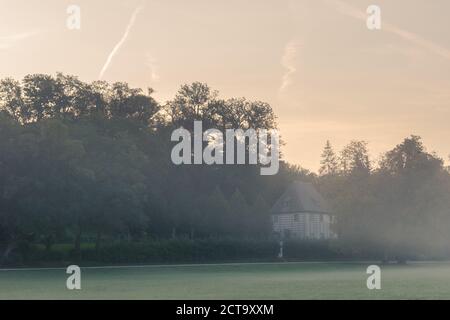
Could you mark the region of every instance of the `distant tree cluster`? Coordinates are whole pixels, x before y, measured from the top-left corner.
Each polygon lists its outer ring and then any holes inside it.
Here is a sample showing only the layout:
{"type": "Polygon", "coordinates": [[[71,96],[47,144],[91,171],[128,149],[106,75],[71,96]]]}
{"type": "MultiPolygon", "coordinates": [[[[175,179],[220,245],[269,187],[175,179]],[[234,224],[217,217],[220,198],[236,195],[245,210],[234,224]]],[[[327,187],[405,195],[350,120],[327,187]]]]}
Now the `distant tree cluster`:
{"type": "Polygon", "coordinates": [[[444,252],[449,253],[448,246],[450,242],[450,177],[449,168],[444,166],[444,161],[435,154],[427,152],[420,137],[414,135],[407,138],[393,149],[384,153],[377,163],[370,161],[367,143],[363,141],[352,141],[337,155],[328,141],[323,152],[318,183],[323,193],[331,201],[338,216],[337,228],[344,248],[353,254],[364,253],[368,255],[376,255],[385,260],[394,259],[402,261],[408,258],[432,257],[444,252]]]}
{"type": "Polygon", "coordinates": [[[276,117],[268,103],[243,99],[220,99],[217,93],[202,83],[183,85],[173,99],[162,106],[151,95],[153,91],[130,88],[127,83],[83,82],[76,77],[59,74],[53,76],[37,74],[26,76],[21,82],[7,78],[0,82],[0,263],[7,261],[17,252],[24,252],[32,245],[44,246],[49,251],[58,243],[72,243],[74,257],[80,257],[82,242],[94,243],[98,251],[104,241],[132,242],[147,239],[224,239],[261,239],[271,237],[269,209],[292,181],[299,180],[313,182],[330,202],[337,216],[336,230],[339,236],[339,246],[347,255],[402,259],[447,249],[450,238],[450,173],[436,154],[427,152],[419,136],[411,136],[383,155],[379,162],[370,160],[367,142],[354,140],[336,154],[329,141],[324,148],[319,175],[313,174],[300,167],[281,162],[279,174],[272,176],[260,176],[260,167],[244,165],[197,165],[175,166],[170,160],[172,130],[181,126],[191,131],[194,120],[202,120],[204,129],[253,128],[270,130],[276,128],[276,117]]]}
{"type": "Polygon", "coordinates": [[[283,163],[279,176],[261,177],[256,166],[174,166],[170,160],[171,141],[169,136],[173,129],[182,126],[189,129],[195,120],[202,120],[205,128],[255,128],[272,129],[276,127],[275,117],[269,104],[241,99],[221,100],[206,84],[198,83],[182,86],[173,100],[164,105],[157,103],[151,96],[151,88],[145,93],[140,89],[131,88],[125,83],[110,84],[100,81],[85,83],[75,77],[58,74],[53,76],[37,74],[26,76],[21,82],[6,78],[0,82],[0,243],[2,250],[0,259],[7,260],[10,254],[22,246],[42,243],[49,251],[55,243],[71,241],[75,255],[79,254],[81,243],[87,239],[100,248],[103,239],[134,240],[145,238],[266,237],[269,233],[269,207],[289,181],[307,176],[307,171],[283,163]]]}

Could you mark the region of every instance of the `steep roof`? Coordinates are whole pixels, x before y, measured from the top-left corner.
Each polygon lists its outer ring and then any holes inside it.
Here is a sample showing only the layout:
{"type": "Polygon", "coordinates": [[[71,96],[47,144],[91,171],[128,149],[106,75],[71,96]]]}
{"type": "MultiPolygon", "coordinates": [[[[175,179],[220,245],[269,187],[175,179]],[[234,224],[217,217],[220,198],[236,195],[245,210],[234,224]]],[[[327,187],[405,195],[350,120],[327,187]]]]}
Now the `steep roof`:
{"type": "Polygon", "coordinates": [[[297,181],[292,183],[271,209],[271,214],[276,214],[302,212],[329,213],[331,212],[330,208],[325,200],[311,183],[297,181]]]}

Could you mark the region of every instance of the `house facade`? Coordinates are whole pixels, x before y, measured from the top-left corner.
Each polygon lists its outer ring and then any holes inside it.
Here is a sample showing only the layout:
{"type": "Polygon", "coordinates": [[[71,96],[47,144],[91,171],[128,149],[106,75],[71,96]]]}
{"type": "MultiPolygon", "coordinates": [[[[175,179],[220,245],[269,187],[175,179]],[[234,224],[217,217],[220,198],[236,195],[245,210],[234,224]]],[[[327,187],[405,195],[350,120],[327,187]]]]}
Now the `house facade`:
{"type": "Polygon", "coordinates": [[[335,222],[335,217],[331,214],[331,210],[324,199],[311,183],[307,183],[296,181],[290,185],[284,194],[280,197],[271,210],[272,226],[273,232],[282,239],[289,239],[291,238],[308,240],[331,239],[338,237],[333,230],[333,225],[335,222]]]}

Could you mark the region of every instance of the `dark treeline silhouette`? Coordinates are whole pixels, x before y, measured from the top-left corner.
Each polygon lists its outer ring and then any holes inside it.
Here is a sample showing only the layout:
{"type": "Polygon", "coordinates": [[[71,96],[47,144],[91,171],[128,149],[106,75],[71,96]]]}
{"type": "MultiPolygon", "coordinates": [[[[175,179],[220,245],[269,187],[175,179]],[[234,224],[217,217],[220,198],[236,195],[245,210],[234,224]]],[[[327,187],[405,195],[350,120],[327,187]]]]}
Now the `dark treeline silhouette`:
{"type": "Polygon", "coordinates": [[[266,237],[270,232],[269,208],[288,182],[308,175],[307,171],[282,163],[279,175],[263,178],[257,166],[177,166],[171,163],[171,150],[174,144],[169,138],[173,130],[180,127],[192,128],[194,120],[203,120],[203,128],[249,128],[272,129],[276,127],[275,117],[269,104],[241,99],[221,100],[206,84],[198,83],[182,86],[173,100],[161,107],[151,96],[152,90],[145,93],[141,90],[130,88],[126,83],[82,82],[75,77],[59,74],[55,77],[40,74],[27,76],[20,82],[7,78],[0,82],[0,239],[2,246],[2,258],[5,262],[11,253],[34,244],[42,244],[49,252],[55,243],[72,241],[75,256],[80,254],[82,243],[86,241],[95,242],[97,252],[105,240],[139,240],[144,239],[225,237],[252,238],[266,237]]]}
{"type": "Polygon", "coordinates": [[[401,262],[410,259],[428,259],[447,256],[450,252],[450,179],[449,168],[445,167],[443,160],[433,153],[428,153],[423,145],[420,137],[414,135],[405,139],[393,149],[383,154],[377,163],[370,161],[366,141],[351,141],[337,156],[328,141],[326,145],[322,157],[321,167],[317,182],[322,192],[331,203],[338,216],[337,232],[340,238],[340,247],[351,255],[373,257],[377,257],[383,260],[394,259],[401,262]]]}
{"type": "Polygon", "coordinates": [[[354,140],[337,155],[329,143],[325,146],[320,174],[316,175],[300,167],[281,162],[279,174],[272,176],[261,176],[258,166],[240,165],[193,165],[175,166],[169,158],[174,143],[169,140],[172,131],[181,126],[191,130],[194,120],[201,120],[204,128],[241,128],[276,129],[276,118],[269,104],[243,99],[222,99],[205,84],[197,83],[182,86],[172,101],[162,105],[153,99],[151,88],[147,92],[129,87],[127,83],[83,82],[76,77],[59,74],[53,76],[37,74],[26,76],[21,82],[5,78],[0,84],[0,263],[23,261],[36,246],[49,253],[57,245],[71,243],[71,256],[80,259],[84,243],[92,244],[97,255],[105,245],[174,239],[196,240],[216,239],[259,239],[263,242],[271,238],[269,208],[293,180],[313,181],[331,203],[337,216],[338,241],[330,245],[346,256],[406,259],[445,254],[450,240],[450,178],[441,158],[427,152],[418,136],[409,137],[391,151],[386,152],[378,164],[370,161],[366,142],[354,140]]]}

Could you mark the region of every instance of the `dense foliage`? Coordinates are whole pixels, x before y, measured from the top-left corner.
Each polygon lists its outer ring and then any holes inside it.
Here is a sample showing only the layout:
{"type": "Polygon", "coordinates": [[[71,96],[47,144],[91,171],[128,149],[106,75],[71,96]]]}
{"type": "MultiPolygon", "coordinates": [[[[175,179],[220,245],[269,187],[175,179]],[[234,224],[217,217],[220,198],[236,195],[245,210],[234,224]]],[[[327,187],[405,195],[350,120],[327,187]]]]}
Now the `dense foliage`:
{"type": "Polygon", "coordinates": [[[419,136],[410,136],[391,150],[385,153],[377,163],[370,161],[366,143],[362,141],[353,141],[337,156],[328,142],[323,153],[321,175],[317,178],[320,189],[332,205],[338,216],[337,232],[340,236],[341,246],[352,255],[375,256],[385,260],[394,258],[400,262],[410,258],[428,258],[448,255],[450,239],[450,174],[442,159],[435,154],[427,152],[419,136]]]}
{"type": "Polygon", "coordinates": [[[161,106],[147,93],[123,83],[94,82],[88,85],[74,77],[59,74],[55,77],[44,75],[28,75],[20,82],[7,79],[0,81],[1,112],[0,117],[0,239],[3,250],[2,256],[4,261],[24,243],[43,243],[49,251],[55,243],[73,241],[75,255],[80,256],[82,241],[94,241],[99,251],[103,239],[121,239],[125,241],[179,237],[200,238],[224,236],[262,238],[269,234],[269,207],[290,180],[301,178],[307,174],[297,168],[283,164],[279,175],[272,177],[261,177],[257,166],[174,166],[169,155],[173,144],[170,139],[171,131],[181,126],[192,128],[193,120],[203,120],[203,128],[275,128],[275,118],[269,104],[241,99],[221,100],[207,85],[199,83],[182,86],[173,101],[161,106]]]}
{"type": "MultiPolygon", "coordinates": [[[[82,243],[94,243],[94,248],[84,252],[91,261],[94,253],[99,261],[113,262],[129,255],[131,261],[140,260],[131,252],[136,248],[131,243],[155,243],[146,247],[157,246],[144,254],[145,260],[162,262],[163,258],[150,258],[151,252],[166,252],[175,245],[167,239],[185,239],[187,252],[193,252],[198,240],[210,245],[201,252],[212,252],[220,250],[220,239],[235,239],[235,250],[248,239],[259,239],[263,244],[271,237],[269,208],[293,180],[314,182],[332,204],[338,218],[336,228],[341,240],[334,245],[343,256],[368,256],[406,258],[436,251],[443,252],[449,240],[450,212],[450,183],[449,172],[439,157],[426,151],[419,137],[412,136],[384,155],[379,164],[370,161],[366,142],[353,140],[340,154],[335,154],[330,143],[325,146],[320,174],[316,175],[299,167],[282,162],[279,173],[274,176],[261,176],[258,166],[237,165],[208,166],[204,165],[176,166],[170,160],[171,147],[170,134],[177,127],[192,129],[194,120],[203,120],[203,129],[249,128],[276,129],[276,118],[269,104],[241,99],[223,100],[205,84],[197,83],[182,86],[172,101],[162,106],[151,97],[152,91],[130,88],[126,83],[82,82],[75,77],[59,74],[55,77],[37,74],[26,76],[21,82],[5,78],[0,84],[0,264],[25,256],[40,245],[48,252],[41,257],[49,257],[55,244],[71,243],[71,258],[82,258],[82,243]]],[[[274,242],[270,243],[260,258],[264,258],[274,242]]],[[[257,249],[248,255],[257,259],[257,249]]],[[[196,260],[208,260],[207,254],[196,260]]]]}

